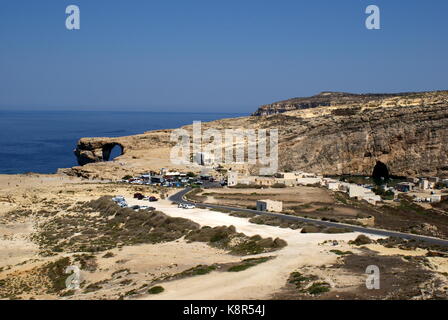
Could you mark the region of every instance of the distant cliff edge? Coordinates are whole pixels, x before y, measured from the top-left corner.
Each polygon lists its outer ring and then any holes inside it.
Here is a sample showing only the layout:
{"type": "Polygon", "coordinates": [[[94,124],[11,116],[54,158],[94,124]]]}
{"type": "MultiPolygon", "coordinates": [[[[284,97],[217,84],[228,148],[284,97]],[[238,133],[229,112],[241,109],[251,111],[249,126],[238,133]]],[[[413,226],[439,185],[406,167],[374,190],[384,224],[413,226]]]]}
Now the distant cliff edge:
{"type": "Polygon", "coordinates": [[[380,93],[376,94],[372,93],[364,94],[357,94],[342,92],[337,92],[325,91],[310,97],[299,97],[272,103],[259,107],[257,111],[252,114],[254,116],[258,116],[276,114],[294,110],[300,110],[320,107],[344,105],[357,104],[364,104],[373,101],[378,101],[394,97],[417,98],[425,94],[432,93],[430,92],[421,92],[395,93],[380,93]]]}

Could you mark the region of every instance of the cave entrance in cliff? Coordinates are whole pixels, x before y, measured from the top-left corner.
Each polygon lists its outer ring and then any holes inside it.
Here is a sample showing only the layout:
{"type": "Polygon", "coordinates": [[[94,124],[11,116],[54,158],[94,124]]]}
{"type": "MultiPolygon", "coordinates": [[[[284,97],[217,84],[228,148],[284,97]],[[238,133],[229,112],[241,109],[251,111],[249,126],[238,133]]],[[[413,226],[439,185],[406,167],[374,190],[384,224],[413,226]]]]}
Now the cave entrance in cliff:
{"type": "Polygon", "coordinates": [[[389,175],[389,171],[387,165],[380,161],[377,161],[377,162],[373,170],[372,177],[374,181],[377,185],[379,185],[383,184],[388,181],[390,177],[389,175]]]}
{"type": "Polygon", "coordinates": [[[123,154],[123,146],[119,144],[115,143],[113,144],[108,144],[104,146],[103,147],[102,152],[103,150],[103,161],[110,161],[123,154]]]}

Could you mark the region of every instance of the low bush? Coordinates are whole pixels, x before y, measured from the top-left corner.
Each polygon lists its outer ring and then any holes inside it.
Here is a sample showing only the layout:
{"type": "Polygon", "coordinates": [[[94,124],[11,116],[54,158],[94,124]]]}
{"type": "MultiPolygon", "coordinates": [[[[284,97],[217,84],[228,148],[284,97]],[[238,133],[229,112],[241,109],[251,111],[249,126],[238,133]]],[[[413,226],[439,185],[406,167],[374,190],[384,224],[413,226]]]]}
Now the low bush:
{"type": "Polygon", "coordinates": [[[372,240],[368,237],[362,234],[355,239],[356,240],[350,241],[349,240],[349,244],[353,244],[358,246],[372,243],[372,240]]]}
{"type": "Polygon", "coordinates": [[[317,283],[313,283],[307,290],[308,293],[312,295],[319,295],[324,293],[330,291],[331,285],[325,282],[315,282],[317,283]]]}
{"type": "Polygon", "coordinates": [[[337,255],[347,255],[354,254],[350,251],[347,251],[335,250],[331,250],[329,251],[337,255]]]}
{"type": "Polygon", "coordinates": [[[317,233],[321,232],[321,229],[319,227],[312,225],[307,225],[309,226],[304,226],[301,231],[301,233],[317,233]]]}
{"type": "Polygon", "coordinates": [[[146,291],[150,294],[158,294],[163,292],[164,290],[165,289],[161,286],[155,286],[151,288],[146,291]]]}
{"type": "Polygon", "coordinates": [[[191,241],[205,242],[212,246],[223,249],[228,250],[231,254],[242,255],[257,254],[277,250],[282,248],[287,245],[286,241],[278,238],[274,240],[271,238],[262,238],[258,236],[249,237],[241,233],[237,233],[234,226],[223,226],[211,228],[212,227],[205,226],[198,230],[191,231],[185,238],[186,240],[191,241]]]}
{"type": "Polygon", "coordinates": [[[268,261],[272,259],[274,257],[263,257],[261,258],[255,258],[247,259],[243,260],[240,264],[235,265],[231,267],[226,271],[230,272],[238,272],[243,271],[249,268],[268,261]]]}

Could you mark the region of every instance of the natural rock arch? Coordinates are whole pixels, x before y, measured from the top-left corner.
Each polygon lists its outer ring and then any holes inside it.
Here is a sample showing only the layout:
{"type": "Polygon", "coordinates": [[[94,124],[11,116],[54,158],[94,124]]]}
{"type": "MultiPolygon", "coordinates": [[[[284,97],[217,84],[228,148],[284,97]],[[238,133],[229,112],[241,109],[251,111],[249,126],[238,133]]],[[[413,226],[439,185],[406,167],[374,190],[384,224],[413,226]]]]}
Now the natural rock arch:
{"type": "Polygon", "coordinates": [[[75,156],[77,157],[78,163],[81,166],[91,163],[102,162],[111,160],[111,156],[113,148],[119,148],[119,155],[123,155],[125,152],[125,145],[115,139],[107,138],[83,138],[78,141],[76,149],[74,151],[75,156]]]}
{"type": "Polygon", "coordinates": [[[111,154],[113,149],[117,147],[120,151],[119,155],[123,155],[124,151],[124,149],[122,145],[118,143],[107,143],[109,144],[105,144],[102,148],[102,160],[105,161],[109,161],[114,159],[110,159],[111,154]]]}

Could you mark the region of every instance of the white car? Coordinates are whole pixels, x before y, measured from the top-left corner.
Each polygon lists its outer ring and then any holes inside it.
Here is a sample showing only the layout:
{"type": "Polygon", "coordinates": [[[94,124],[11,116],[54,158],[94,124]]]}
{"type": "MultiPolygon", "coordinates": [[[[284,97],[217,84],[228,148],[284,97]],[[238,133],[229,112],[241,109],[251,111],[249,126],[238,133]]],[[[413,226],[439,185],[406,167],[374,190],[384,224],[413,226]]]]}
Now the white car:
{"type": "Polygon", "coordinates": [[[195,205],[189,204],[179,204],[178,206],[179,208],[188,209],[194,209],[195,207],[195,205]]]}

